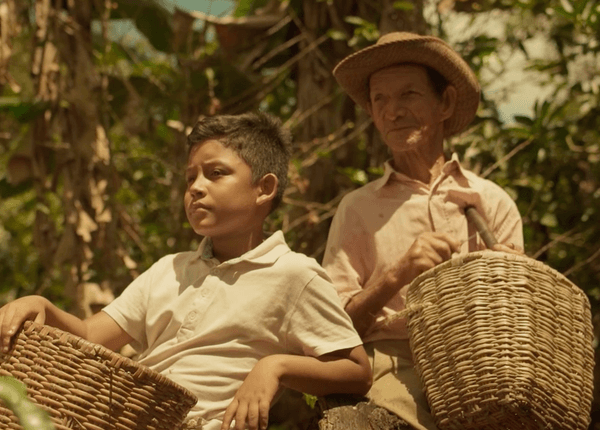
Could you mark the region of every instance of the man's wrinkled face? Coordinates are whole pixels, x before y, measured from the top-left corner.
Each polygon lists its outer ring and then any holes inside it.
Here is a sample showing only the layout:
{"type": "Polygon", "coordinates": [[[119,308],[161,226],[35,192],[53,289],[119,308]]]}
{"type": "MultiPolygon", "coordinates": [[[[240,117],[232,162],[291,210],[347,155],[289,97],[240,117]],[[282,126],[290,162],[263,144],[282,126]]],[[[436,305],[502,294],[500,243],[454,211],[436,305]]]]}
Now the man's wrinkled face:
{"type": "Polygon", "coordinates": [[[368,110],[385,143],[393,152],[414,151],[427,151],[432,150],[429,146],[437,135],[441,132],[443,137],[443,122],[449,116],[444,108],[443,101],[435,92],[429,78],[425,67],[413,64],[399,64],[380,70],[370,76],[370,98],[368,110]]]}

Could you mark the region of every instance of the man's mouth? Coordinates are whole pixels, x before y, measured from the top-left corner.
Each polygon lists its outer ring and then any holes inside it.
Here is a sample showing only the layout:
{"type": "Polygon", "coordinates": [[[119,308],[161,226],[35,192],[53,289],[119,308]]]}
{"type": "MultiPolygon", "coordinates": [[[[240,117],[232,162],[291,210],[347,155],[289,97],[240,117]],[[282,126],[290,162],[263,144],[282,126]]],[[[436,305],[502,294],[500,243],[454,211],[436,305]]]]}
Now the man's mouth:
{"type": "Polygon", "coordinates": [[[402,131],[416,128],[415,126],[411,125],[405,125],[403,126],[396,126],[388,130],[388,134],[390,132],[402,131]]]}

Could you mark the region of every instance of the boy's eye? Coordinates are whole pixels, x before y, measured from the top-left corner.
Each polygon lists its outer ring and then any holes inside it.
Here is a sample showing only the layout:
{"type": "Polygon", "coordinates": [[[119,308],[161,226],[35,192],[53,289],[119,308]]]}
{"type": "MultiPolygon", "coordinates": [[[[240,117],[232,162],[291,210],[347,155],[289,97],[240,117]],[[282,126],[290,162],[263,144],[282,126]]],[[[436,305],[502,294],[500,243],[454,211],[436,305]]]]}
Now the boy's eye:
{"type": "Polygon", "coordinates": [[[211,176],[216,177],[222,176],[225,173],[221,170],[219,169],[215,169],[211,172],[211,176]]]}

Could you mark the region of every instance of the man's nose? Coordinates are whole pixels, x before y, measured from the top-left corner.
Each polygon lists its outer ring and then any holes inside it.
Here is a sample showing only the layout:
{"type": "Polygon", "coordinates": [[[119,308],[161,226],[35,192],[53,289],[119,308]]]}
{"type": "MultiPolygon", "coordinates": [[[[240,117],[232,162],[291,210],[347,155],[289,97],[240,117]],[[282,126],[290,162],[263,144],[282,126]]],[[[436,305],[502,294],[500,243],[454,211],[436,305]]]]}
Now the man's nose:
{"type": "Polygon", "coordinates": [[[393,120],[404,117],[407,113],[407,109],[406,108],[400,101],[394,100],[389,105],[387,110],[386,111],[386,115],[388,119],[393,120]]]}

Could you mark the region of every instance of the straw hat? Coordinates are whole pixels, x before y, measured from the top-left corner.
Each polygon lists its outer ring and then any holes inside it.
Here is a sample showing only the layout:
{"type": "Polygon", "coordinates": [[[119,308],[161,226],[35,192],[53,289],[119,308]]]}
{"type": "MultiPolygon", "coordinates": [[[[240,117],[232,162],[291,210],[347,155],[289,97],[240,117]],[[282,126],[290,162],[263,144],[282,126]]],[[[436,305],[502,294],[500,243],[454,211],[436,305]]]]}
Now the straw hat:
{"type": "Polygon", "coordinates": [[[365,109],[369,100],[368,87],[370,77],[374,72],[393,65],[405,63],[419,64],[433,68],[448,80],[457,90],[457,104],[453,116],[447,119],[445,125],[445,133],[446,137],[453,135],[464,129],[475,117],[480,98],[480,86],[474,73],[464,60],[445,42],[437,37],[420,35],[404,32],[393,32],[380,37],[376,44],[361,50],[343,59],[334,69],[333,73],[338,82],[355,102],[365,109]]]}

